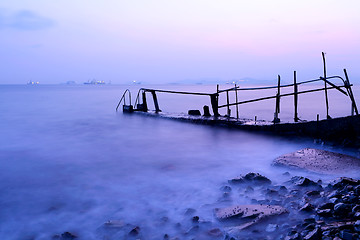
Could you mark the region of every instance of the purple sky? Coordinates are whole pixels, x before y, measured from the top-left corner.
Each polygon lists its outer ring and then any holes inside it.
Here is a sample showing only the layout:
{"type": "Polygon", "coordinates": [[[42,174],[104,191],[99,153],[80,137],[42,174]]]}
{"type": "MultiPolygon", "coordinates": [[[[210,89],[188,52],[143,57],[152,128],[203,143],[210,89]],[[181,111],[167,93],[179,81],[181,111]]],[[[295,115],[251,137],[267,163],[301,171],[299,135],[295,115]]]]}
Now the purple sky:
{"type": "Polygon", "coordinates": [[[285,1],[279,0],[250,1],[236,0],[146,0],[72,0],[53,1],[45,0],[0,1],[0,83],[25,83],[31,80],[43,83],[59,83],[69,81],[81,83],[93,78],[114,83],[129,83],[135,80],[147,83],[162,83],[196,81],[225,81],[249,78],[264,80],[274,80],[279,73],[284,80],[291,81],[293,70],[297,70],[299,80],[319,77],[322,73],[321,51],[327,52],[328,75],[341,75],[343,68],[347,68],[351,82],[360,82],[360,1],[356,0],[285,1]]]}

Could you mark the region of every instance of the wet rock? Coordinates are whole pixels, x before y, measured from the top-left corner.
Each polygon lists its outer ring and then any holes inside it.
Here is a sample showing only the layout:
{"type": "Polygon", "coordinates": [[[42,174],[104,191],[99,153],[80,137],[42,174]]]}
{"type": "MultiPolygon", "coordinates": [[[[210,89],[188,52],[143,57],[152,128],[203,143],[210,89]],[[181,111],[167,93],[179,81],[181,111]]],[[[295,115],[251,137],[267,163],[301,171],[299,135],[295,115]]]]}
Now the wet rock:
{"type": "Polygon", "coordinates": [[[340,230],[349,229],[353,229],[354,227],[355,221],[349,221],[343,222],[339,221],[341,222],[334,222],[328,223],[325,225],[321,227],[322,231],[331,231],[331,232],[340,230]]]}
{"type": "Polygon", "coordinates": [[[322,232],[320,228],[317,228],[313,230],[306,235],[303,239],[306,240],[321,240],[322,238],[322,232]]]}
{"type": "Polygon", "coordinates": [[[321,210],[328,209],[333,209],[335,204],[333,203],[325,203],[321,205],[317,208],[321,210]]]}
{"type": "Polygon", "coordinates": [[[273,189],[266,189],[265,191],[265,195],[269,197],[279,197],[279,195],[278,191],[277,191],[273,189]]]}
{"type": "Polygon", "coordinates": [[[321,185],[307,178],[300,176],[295,176],[291,178],[290,182],[296,186],[305,187],[312,187],[316,189],[322,189],[321,185]]]}
{"type": "Polygon", "coordinates": [[[338,198],[342,196],[342,194],[337,190],[332,191],[327,197],[330,199],[333,198],[338,198]]]}
{"type": "Polygon", "coordinates": [[[357,220],[360,219],[360,212],[356,212],[357,213],[354,213],[353,217],[355,217],[353,218],[357,220]]]}
{"type": "Polygon", "coordinates": [[[301,212],[312,212],[314,210],[314,206],[312,205],[313,204],[307,203],[298,210],[301,212]]]}
{"type": "Polygon", "coordinates": [[[305,193],[306,196],[311,197],[319,197],[320,195],[320,191],[316,190],[312,190],[314,191],[309,191],[305,193]]]}
{"type": "Polygon", "coordinates": [[[198,223],[199,221],[199,216],[194,216],[192,219],[193,224],[194,223],[198,223]]]}
{"type": "Polygon", "coordinates": [[[229,228],[228,233],[235,235],[239,234],[242,231],[261,222],[262,220],[271,218],[280,215],[287,213],[286,209],[280,206],[260,205],[241,205],[225,208],[219,209],[215,209],[215,215],[217,219],[221,221],[230,220],[242,220],[242,224],[234,227],[229,228]]]}
{"type": "Polygon", "coordinates": [[[343,230],[339,232],[339,237],[344,240],[353,240],[353,234],[347,231],[343,230]]]}
{"type": "Polygon", "coordinates": [[[357,196],[351,194],[347,194],[349,195],[346,195],[342,197],[342,201],[345,203],[351,204],[355,204],[359,202],[359,200],[357,196]]]}
{"type": "Polygon", "coordinates": [[[360,185],[357,185],[354,189],[355,194],[359,196],[360,194],[360,185]]]}
{"type": "Polygon", "coordinates": [[[360,220],[357,220],[354,224],[354,229],[356,232],[360,232],[360,220]]]}
{"type": "Polygon", "coordinates": [[[129,233],[129,236],[138,236],[140,232],[140,227],[136,226],[136,227],[132,229],[129,233]]]}
{"type": "Polygon", "coordinates": [[[234,218],[234,217],[239,218],[249,218],[266,217],[284,214],[284,213],[288,213],[286,209],[280,206],[262,205],[240,205],[236,206],[219,209],[215,209],[215,216],[220,220],[224,220],[234,218]]]}
{"type": "Polygon", "coordinates": [[[316,222],[315,218],[311,217],[313,218],[308,218],[304,219],[304,223],[307,224],[312,224],[316,223],[316,222]]]}
{"type": "Polygon", "coordinates": [[[350,210],[355,213],[355,212],[359,212],[360,210],[360,205],[356,205],[350,210]]]}
{"type": "Polygon", "coordinates": [[[339,203],[334,206],[334,214],[338,216],[347,216],[351,210],[351,205],[342,203],[339,203]]]}
{"type": "Polygon", "coordinates": [[[300,234],[296,232],[295,234],[288,236],[285,237],[285,240],[301,240],[302,238],[300,234]]]}
{"type": "Polygon", "coordinates": [[[311,231],[315,229],[316,225],[314,224],[309,224],[305,226],[304,230],[311,231]]]}
{"type": "Polygon", "coordinates": [[[316,212],[319,216],[324,217],[331,217],[332,215],[332,210],[330,209],[325,209],[321,210],[317,210],[317,212],[316,212]]]}
{"type": "Polygon", "coordinates": [[[331,198],[330,197],[329,202],[336,204],[340,202],[340,200],[338,198],[334,197],[335,198],[331,198]]]}
{"type": "Polygon", "coordinates": [[[61,239],[64,240],[72,240],[76,238],[77,238],[77,236],[69,232],[65,232],[61,234],[61,239]]]}
{"type": "Polygon", "coordinates": [[[346,177],[341,177],[334,181],[333,186],[336,188],[342,188],[348,185],[356,186],[360,184],[360,181],[358,180],[346,177]]]}
{"type": "Polygon", "coordinates": [[[249,173],[244,176],[240,176],[240,177],[229,180],[229,183],[234,184],[247,184],[262,185],[266,185],[271,184],[271,181],[267,178],[266,177],[261,175],[258,173],[249,173]]]}

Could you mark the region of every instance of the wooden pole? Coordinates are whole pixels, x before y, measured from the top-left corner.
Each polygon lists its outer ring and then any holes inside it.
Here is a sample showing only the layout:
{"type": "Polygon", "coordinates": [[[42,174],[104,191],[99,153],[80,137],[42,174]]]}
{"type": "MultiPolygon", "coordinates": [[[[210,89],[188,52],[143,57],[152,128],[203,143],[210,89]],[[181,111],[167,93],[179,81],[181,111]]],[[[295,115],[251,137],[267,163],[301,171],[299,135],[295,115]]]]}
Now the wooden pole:
{"type": "Polygon", "coordinates": [[[230,108],[229,103],[230,105],[229,100],[229,91],[226,91],[227,97],[227,115],[229,118],[231,113],[230,112],[230,108]]]}
{"type": "MultiPolygon", "coordinates": [[[[236,98],[236,102],[238,102],[237,86],[235,83],[235,90],[236,98]]],[[[237,119],[239,119],[239,113],[238,108],[238,104],[236,104],[237,119]]]]}
{"type": "Polygon", "coordinates": [[[153,97],[154,104],[156,113],[161,112],[161,110],[160,110],[157,98],[156,93],[155,91],[151,91],[151,93],[153,97]]]}
{"type": "Polygon", "coordinates": [[[146,96],[146,92],[144,90],[142,93],[143,111],[146,112],[148,111],[147,104],[146,96]]]}
{"type": "Polygon", "coordinates": [[[294,121],[297,122],[298,122],[299,118],[298,119],[298,114],[297,110],[298,106],[298,88],[296,80],[296,71],[294,71],[294,121]]]}
{"type": "Polygon", "coordinates": [[[275,109],[274,118],[273,122],[275,123],[279,123],[280,121],[279,117],[278,116],[279,112],[280,114],[280,75],[278,75],[278,89],[276,97],[276,105],[275,109]]]}
{"type": "Polygon", "coordinates": [[[359,114],[358,111],[355,100],[353,94],[349,80],[348,75],[346,69],[344,69],[344,73],[346,78],[346,84],[345,84],[348,91],[348,93],[352,103],[352,116],[353,114],[354,110],[357,116],[359,114]]]}
{"type": "MultiPolygon", "coordinates": [[[[324,89],[325,94],[326,108],[327,119],[331,119],[331,117],[329,115],[329,105],[328,98],[327,89],[327,85],[326,81],[324,81],[325,87],[325,91],[324,89]]],[[[327,77],[326,74],[326,69],[325,54],[326,53],[322,52],[323,63],[324,71],[324,79],[327,80],[326,77],[327,77]]]]}
{"type": "Polygon", "coordinates": [[[277,112],[280,113],[280,75],[278,75],[278,97],[277,108],[277,112]]]}

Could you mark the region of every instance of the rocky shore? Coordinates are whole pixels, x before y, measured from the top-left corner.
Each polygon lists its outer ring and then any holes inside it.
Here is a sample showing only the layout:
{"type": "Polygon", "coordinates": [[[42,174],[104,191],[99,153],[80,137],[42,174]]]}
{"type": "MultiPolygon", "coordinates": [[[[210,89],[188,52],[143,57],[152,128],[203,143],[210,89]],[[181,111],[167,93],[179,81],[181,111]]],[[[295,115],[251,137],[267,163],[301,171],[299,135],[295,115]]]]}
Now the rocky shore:
{"type": "MultiPolygon", "coordinates": [[[[109,220],[97,229],[98,239],[162,239],[166,240],[195,239],[233,240],[244,239],[267,239],[292,240],[343,239],[347,240],[360,239],[360,180],[344,177],[336,179],[328,183],[324,183],[320,180],[313,180],[300,176],[292,176],[286,171],[283,177],[289,179],[281,184],[274,184],[270,179],[257,173],[250,173],[228,180],[228,184],[224,184],[219,191],[219,200],[212,209],[214,218],[210,220],[203,216],[195,209],[185,209],[183,222],[174,222],[166,216],[162,217],[155,225],[162,234],[158,236],[149,236],[146,229],[139,225],[128,224],[120,220],[109,220]],[[243,205],[233,205],[237,198],[247,199],[248,203],[243,205]]],[[[68,240],[82,238],[74,233],[67,232],[53,236],[53,239],[68,240]]]]}
{"type": "Polygon", "coordinates": [[[250,216],[235,211],[240,206],[233,206],[234,210],[232,215],[226,217],[223,215],[217,216],[220,220],[224,219],[235,224],[224,229],[225,233],[225,239],[324,239],[359,239],[360,227],[360,181],[355,179],[344,177],[335,180],[328,184],[323,184],[321,180],[315,181],[299,176],[293,176],[287,181],[280,185],[272,185],[267,177],[254,173],[250,173],[229,181],[232,191],[239,191],[245,194],[253,193],[257,192],[257,198],[250,199],[253,204],[252,208],[257,208],[265,215],[259,219],[260,214],[255,212],[250,216]],[[264,206],[282,209],[276,214],[269,214],[263,213],[264,206]],[[242,219],[242,225],[235,223],[235,219],[237,220],[242,219]]]}

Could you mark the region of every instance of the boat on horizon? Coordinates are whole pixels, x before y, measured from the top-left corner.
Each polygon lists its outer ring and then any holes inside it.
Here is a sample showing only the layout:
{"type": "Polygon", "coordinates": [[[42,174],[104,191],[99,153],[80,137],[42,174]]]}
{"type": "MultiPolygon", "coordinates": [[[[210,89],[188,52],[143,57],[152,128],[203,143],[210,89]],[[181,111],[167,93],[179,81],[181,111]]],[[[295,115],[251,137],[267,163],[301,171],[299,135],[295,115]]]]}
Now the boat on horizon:
{"type": "Polygon", "coordinates": [[[92,79],[94,80],[89,80],[86,82],[84,82],[84,84],[89,85],[102,85],[106,84],[105,81],[103,81],[92,79]]]}

